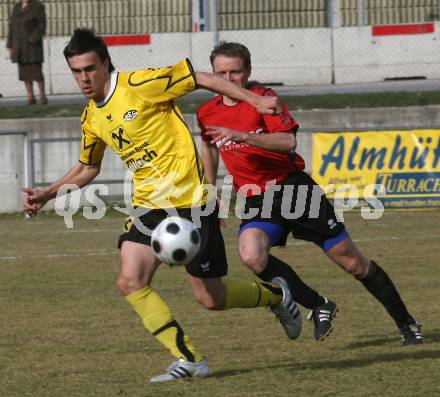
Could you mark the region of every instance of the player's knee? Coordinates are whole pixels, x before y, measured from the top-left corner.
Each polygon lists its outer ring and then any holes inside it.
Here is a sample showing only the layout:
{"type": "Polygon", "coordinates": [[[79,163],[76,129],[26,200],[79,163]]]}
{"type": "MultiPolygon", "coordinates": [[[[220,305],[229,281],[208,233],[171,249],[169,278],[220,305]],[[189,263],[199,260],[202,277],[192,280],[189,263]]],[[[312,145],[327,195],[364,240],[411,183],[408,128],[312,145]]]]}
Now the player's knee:
{"type": "Polygon", "coordinates": [[[141,284],[138,280],[132,279],[127,278],[122,276],[119,276],[117,280],[117,287],[121,293],[125,296],[126,296],[136,291],[146,286],[141,284]]]}
{"type": "Polygon", "coordinates": [[[224,297],[220,296],[220,294],[209,293],[205,290],[195,290],[194,293],[197,302],[201,304],[205,309],[210,310],[222,310],[225,306],[226,302],[224,297]]]}
{"type": "Polygon", "coordinates": [[[347,257],[349,258],[345,258],[343,265],[345,270],[354,277],[354,278],[359,279],[363,278],[368,271],[367,267],[365,265],[362,261],[361,258],[353,257],[347,257]]]}
{"type": "Polygon", "coordinates": [[[120,276],[117,280],[117,287],[122,294],[125,295],[125,296],[130,294],[130,290],[129,281],[125,278],[120,276]]]}
{"type": "Polygon", "coordinates": [[[243,263],[249,268],[255,272],[259,273],[264,270],[264,266],[267,261],[267,252],[263,250],[255,249],[250,249],[247,247],[240,247],[239,251],[240,257],[243,263]]]}
{"type": "Polygon", "coordinates": [[[221,297],[216,295],[208,294],[208,293],[204,291],[203,292],[199,291],[201,292],[196,292],[195,295],[197,302],[202,305],[205,309],[210,310],[223,310],[225,306],[225,302],[224,298],[221,297]]]}
{"type": "Polygon", "coordinates": [[[224,309],[225,304],[226,303],[221,301],[223,300],[217,299],[206,299],[208,300],[204,300],[202,304],[205,309],[210,310],[219,311],[224,309]]]}

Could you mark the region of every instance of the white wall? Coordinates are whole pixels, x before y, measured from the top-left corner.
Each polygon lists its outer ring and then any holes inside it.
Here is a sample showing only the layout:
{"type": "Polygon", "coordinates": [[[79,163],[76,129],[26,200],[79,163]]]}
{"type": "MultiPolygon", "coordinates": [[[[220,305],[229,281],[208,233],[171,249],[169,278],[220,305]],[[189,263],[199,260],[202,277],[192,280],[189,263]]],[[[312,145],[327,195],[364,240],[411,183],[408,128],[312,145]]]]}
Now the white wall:
{"type": "MultiPolygon", "coordinates": [[[[220,40],[241,42],[250,49],[252,60],[252,78],[261,82],[281,82],[287,85],[331,84],[331,58],[330,29],[318,29],[294,29],[260,30],[228,31],[220,32],[220,40]]],[[[208,48],[208,57],[210,51],[208,48]]]]}
{"type": "MultiPolygon", "coordinates": [[[[430,34],[387,36],[372,36],[371,26],[338,28],[332,30],[327,28],[226,31],[219,32],[219,40],[239,41],[248,46],[252,54],[253,78],[262,82],[281,82],[287,85],[331,84],[333,68],[336,83],[354,83],[382,81],[387,78],[423,76],[429,79],[440,79],[440,23],[435,23],[435,32],[430,34]]],[[[139,46],[122,46],[110,47],[110,54],[118,70],[132,70],[143,67],[156,67],[170,65],[185,57],[190,58],[196,70],[210,70],[209,56],[214,44],[215,35],[210,32],[182,33],[151,34],[151,44],[139,46]]],[[[57,94],[78,92],[64,59],[62,52],[69,37],[45,39],[45,58],[44,71],[50,93],[57,94]]],[[[5,40],[0,41],[0,92],[5,96],[25,96],[24,86],[17,80],[17,66],[9,61],[5,47],[5,40]]]]}
{"type": "Polygon", "coordinates": [[[435,23],[435,33],[430,34],[385,36],[372,36],[370,27],[355,28],[351,27],[334,29],[335,50],[334,54],[335,78],[337,83],[377,82],[389,78],[423,76],[429,79],[440,79],[440,35],[439,31],[440,23],[435,23]]]}

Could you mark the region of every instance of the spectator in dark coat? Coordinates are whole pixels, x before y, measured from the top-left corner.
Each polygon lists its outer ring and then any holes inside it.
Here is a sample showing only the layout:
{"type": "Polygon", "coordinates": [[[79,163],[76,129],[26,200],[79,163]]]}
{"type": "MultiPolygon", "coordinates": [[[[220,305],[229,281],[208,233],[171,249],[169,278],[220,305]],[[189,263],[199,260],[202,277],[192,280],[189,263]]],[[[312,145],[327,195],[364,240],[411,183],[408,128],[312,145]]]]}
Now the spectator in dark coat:
{"type": "Polygon", "coordinates": [[[44,6],[39,0],[21,0],[14,5],[9,24],[9,29],[7,41],[7,46],[12,62],[18,63],[19,75],[19,79],[25,83],[28,99],[28,104],[32,105],[36,103],[33,88],[33,81],[38,82],[40,97],[38,101],[39,104],[47,104],[47,98],[45,92],[44,76],[42,72],[43,54],[43,38],[46,28],[46,19],[44,6]]]}

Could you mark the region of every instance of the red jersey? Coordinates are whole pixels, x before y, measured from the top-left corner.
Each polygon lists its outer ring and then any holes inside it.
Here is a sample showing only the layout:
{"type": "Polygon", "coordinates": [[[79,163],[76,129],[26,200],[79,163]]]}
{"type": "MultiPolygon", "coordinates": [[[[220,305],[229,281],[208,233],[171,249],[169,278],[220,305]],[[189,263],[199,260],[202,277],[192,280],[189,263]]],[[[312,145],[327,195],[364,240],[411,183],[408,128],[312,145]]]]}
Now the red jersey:
{"type": "MultiPolygon", "coordinates": [[[[227,169],[233,178],[234,187],[237,191],[244,184],[251,184],[259,186],[262,192],[266,189],[266,183],[274,180],[278,182],[285,179],[288,175],[304,169],[304,160],[297,154],[290,155],[273,152],[244,143],[236,143],[231,141],[219,148],[220,154],[227,169]]],[[[209,142],[211,138],[205,134],[208,126],[218,126],[252,134],[283,132],[289,132],[293,129],[295,134],[299,126],[296,121],[291,117],[285,104],[283,104],[284,112],[278,115],[265,115],[258,113],[255,107],[243,101],[231,106],[225,105],[221,96],[217,96],[198,108],[197,117],[201,132],[202,139],[209,142]]],[[[258,95],[276,96],[275,92],[259,85],[254,84],[247,88],[258,95]]],[[[252,191],[248,190],[247,195],[252,195],[252,191]]]]}

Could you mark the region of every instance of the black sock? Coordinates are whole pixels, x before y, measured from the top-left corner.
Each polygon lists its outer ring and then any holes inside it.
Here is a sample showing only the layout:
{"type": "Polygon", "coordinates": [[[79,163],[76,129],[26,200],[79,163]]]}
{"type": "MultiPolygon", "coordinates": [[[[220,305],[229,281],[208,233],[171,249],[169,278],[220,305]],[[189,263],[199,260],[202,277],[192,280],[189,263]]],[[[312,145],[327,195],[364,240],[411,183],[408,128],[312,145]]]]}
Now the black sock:
{"type": "Polygon", "coordinates": [[[293,298],[296,302],[309,309],[313,309],[325,302],[324,298],[315,291],[305,284],[292,268],[284,262],[269,254],[269,259],[266,267],[263,272],[256,275],[264,281],[268,281],[278,276],[284,278],[288,284],[293,298]]]}
{"type": "Polygon", "coordinates": [[[399,328],[406,324],[415,321],[408,312],[397,290],[392,281],[383,269],[373,261],[371,261],[371,266],[369,272],[366,277],[360,280],[361,282],[366,288],[385,308],[390,315],[394,320],[399,328]]]}

